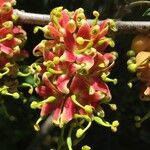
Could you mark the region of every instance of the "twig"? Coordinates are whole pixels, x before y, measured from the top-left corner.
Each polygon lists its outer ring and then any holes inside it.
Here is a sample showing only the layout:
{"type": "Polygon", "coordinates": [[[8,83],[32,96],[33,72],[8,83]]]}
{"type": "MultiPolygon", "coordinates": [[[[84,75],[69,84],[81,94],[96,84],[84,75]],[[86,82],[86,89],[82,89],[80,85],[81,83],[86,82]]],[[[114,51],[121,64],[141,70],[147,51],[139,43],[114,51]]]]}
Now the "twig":
{"type": "Polygon", "coordinates": [[[135,33],[140,33],[145,34],[143,33],[148,34],[150,33],[150,22],[146,21],[148,22],[144,21],[117,21],[118,33],[132,33],[130,34],[135,33]]]}
{"type": "Polygon", "coordinates": [[[30,13],[23,11],[22,11],[15,9],[13,13],[17,16],[19,17],[18,22],[19,24],[23,24],[38,25],[44,25],[48,24],[48,23],[50,20],[50,15],[40,14],[30,13]]]}
{"type": "MultiPolygon", "coordinates": [[[[135,33],[150,33],[150,22],[146,21],[116,21],[117,26],[118,28],[118,32],[116,33],[132,33],[130,34],[135,33]]],[[[49,15],[41,14],[30,13],[22,11],[20,11],[16,9],[14,10],[14,14],[18,16],[19,18],[18,23],[20,24],[24,24],[39,25],[43,25],[41,26],[48,24],[49,20],[50,22],[50,17],[49,15]]],[[[87,20],[90,22],[92,22],[92,19],[87,20]]],[[[99,21],[100,24],[103,21],[99,21]]]]}

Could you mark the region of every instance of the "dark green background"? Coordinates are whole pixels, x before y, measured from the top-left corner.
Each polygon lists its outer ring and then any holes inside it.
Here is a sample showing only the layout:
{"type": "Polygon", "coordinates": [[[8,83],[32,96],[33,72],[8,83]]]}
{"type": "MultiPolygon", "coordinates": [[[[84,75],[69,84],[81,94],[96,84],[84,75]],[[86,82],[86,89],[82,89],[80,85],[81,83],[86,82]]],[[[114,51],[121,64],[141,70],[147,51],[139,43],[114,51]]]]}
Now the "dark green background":
{"type": "MultiPolygon", "coordinates": [[[[149,102],[141,102],[138,97],[140,82],[135,82],[133,89],[129,89],[127,86],[127,81],[134,77],[135,75],[129,73],[126,68],[126,63],[127,59],[126,55],[126,51],[130,49],[132,38],[136,35],[125,34],[127,35],[116,35],[115,38],[116,45],[114,49],[119,53],[119,57],[113,70],[111,76],[118,78],[119,82],[116,86],[109,84],[109,86],[112,92],[113,98],[112,102],[116,103],[118,106],[117,112],[112,112],[106,107],[106,116],[107,120],[119,120],[120,126],[117,133],[113,133],[108,129],[102,127],[95,124],[92,127],[88,132],[85,138],[79,147],[76,147],[75,150],[78,150],[80,146],[86,144],[91,146],[93,150],[148,150],[150,146],[150,123],[148,120],[143,123],[141,128],[136,128],[134,125],[134,116],[139,115],[143,116],[147,112],[149,108],[149,102]]],[[[6,105],[9,117],[2,111],[2,107],[0,105],[0,150],[26,150],[35,138],[36,137],[36,133],[33,128],[33,125],[38,117],[39,112],[31,110],[29,106],[31,97],[28,102],[24,104],[22,101],[9,99],[7,98],[5,101],[5,107],[6,105]]],[[[70,10],[74,10],[80,7],[83,7],[88,18],[92,18],[92,11],[97,10],[101,12],[101,19],[110,18],[114,18],[119,6],[120,6],[126,2],[123,0],[18,0],[16,7],[18,9],[36,13],[49,14],[50,10],[57,6],[62,6],[70,10]]],[[[30,53],[32,56],[32,50],[36,44],[42,40],[43,36],[41,33],[34,35],[33,32],[33,26],[27,25],[22,26],[27,32],[28,36],[28,40],[25,47],[30,53]]],[[[149,8],[146,6],[137,6],[127,13],[121,20],[150,20],[150,18],[146,17],[142,17],[142,14],[149,8]]],[[[33,148],[33,150],[47,150],[53,146],[48,135],[44,140],[41,141],[38,148],[33,148]]],[[[51,131],[51,135],[56,136],[58,133],[58,129],[54,129],[56,130],[51,131]]],[[[32,57],[28,63],[35,61],[32,57]]]]}

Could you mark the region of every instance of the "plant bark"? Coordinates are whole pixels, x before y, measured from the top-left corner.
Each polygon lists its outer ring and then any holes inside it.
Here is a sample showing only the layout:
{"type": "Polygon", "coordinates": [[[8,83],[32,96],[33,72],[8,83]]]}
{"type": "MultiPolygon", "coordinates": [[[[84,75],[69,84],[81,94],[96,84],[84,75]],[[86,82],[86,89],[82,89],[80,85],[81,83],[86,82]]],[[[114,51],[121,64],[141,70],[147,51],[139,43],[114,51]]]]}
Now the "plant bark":
{"type": "MultiPolygon", "coordinates": [[[[131,34],[136,34],[140,33],[145,34],[150,34],[150,22],[148,21],[122,21],[116,20],[116,24],[118,29],[118,32],[116,33],[131,34]]],[[[43,14],[39,14],[31,13],[26,12],[15,9],[13,13],[19,17],[18,22],[18,24],[24,24],[39,25],[43,26],[49,23],[50,21],[50,15],[43,14]]],[[[92,22],[92,19],[87,20],[90,22],[92,22]]],[[[99,21],[99,24],[103,22],[101,21],[99,21]]]]}

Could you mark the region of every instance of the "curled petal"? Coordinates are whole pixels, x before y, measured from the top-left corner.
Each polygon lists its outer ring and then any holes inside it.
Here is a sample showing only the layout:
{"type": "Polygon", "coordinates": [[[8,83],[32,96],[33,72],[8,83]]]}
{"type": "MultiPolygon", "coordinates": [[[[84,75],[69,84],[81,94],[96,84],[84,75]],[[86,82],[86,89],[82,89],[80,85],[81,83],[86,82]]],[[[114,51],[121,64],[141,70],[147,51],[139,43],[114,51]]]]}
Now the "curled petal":
{"type": "Polygon", "coordinates": [[[0,29],[0,33],[1,37],[5,37],[7,34],[11,34],[12,32],[13,31],[9,28],[6,28],[4,27],[0,29]]]}
{"type": "Polygon", "coordinates": [[[114,58],[113,54],[109,53],[105,53],[104,55],[104,59],[111,61],[115,60],[114,59],[114,58]]]}
{"type": "Polygon", "coordinates": [[[68,76],[71,76],[75,74],[77,70],[77,69],[74,63],[70,64],[68,66],[68,76]]]}
{"type": "Polygon", "coordinates": [[[52,108],[52,104],[48,103],[47,103],[43,104],[43,105],[41,109],[40,116],[43,116],[41,117],[46,116],[51,112],[52,108]]]}
{"type": "Polygon", "coordinates": [[[74,52],[68,51],[66,49],[66,52],[65,50],[63,54],[60,58],[60,60],[63,61],[74,62],[76,58],[74,54],[72,53],[74,52]]]}
{"type": "Polygon", "coordinates": [[[3,44],[8,47],[14,47],[20,44],[21,42],[22,41],[15,39],[17,38],[12,38],[14,39],[4,41],[3,44]]]}
{"type": "Polygon", "coordinates": [[[64,102],[64,100],[62,99],[60,99],[54,109],[52,122],[56,124],[57,125],[62,126],[60,124],[60,120],[62,109],[64,102]]]}
{"type": "Polygon", "coordinates": [[[0,51],[1,51],[6,54],[11,54],[12,53],[12,49],[11,48],[6,46],[2,44],[0,44],[0,51]]]}
{"type": "Polygon", "coordinates": [[[25,34],[26,36],[26,32],[20,27],[14,27],[12,31],[13,31],[14,34],[25,34]]]}
{"type": "Polygon", "coordinates": [[[81,92],[82,91],[87,90],[87,85],[86,81],[83,77],[79,76],[74,76],[71,83],[70,88],[71,92],[75,94],[80,94],[81,92]]]}
{"type": "Polygon", "coordinates": [[[109,43],[107,41],[105,42],[101,45],[97,47],[96,46],[97,51],[102,52],[103,51],[108,47],[109,43]]]}
{"type": "Polygon", "coordinates": [[[75,105],[71,99],[70,97],[68,98],[67,98],[64,104],[63,109],[61,116],[61,123],[64,124],[65,124],[72,120],[75,113],[75,105]]]}
{"type": "Polygon", "coordinates": [[[73,50],[75,47],[75,40],[72,33],[71,33],[67,31],[66,32],[66,33],[64,37],[64,42],[65,46],[68,51],[73,51],[73,50]]]}
{"type": "Polygon", "coordinates": [[[48,97],[48,96],[52,95],[52,90],[50,89],[46,86],[41,85],[41,86],[36,87],[36,89],[35,89],[38,94],[39,95],[44,98],[48,97]]]}
{"type": "Polygon", "coordinates": [[[62,36],[61,32],[59,32],[57,28],[56,28],[50,24],[49,23],[48,28],[49,30],[52,38],[62,37],[60,36],[62,36]]]}
{"type": "Polygon", "coordinates": [[[100,26],[100,30],[102,30],[108,26],[108,23],[109,19],[104,20],[103,22],[100,26]]]}
{"type": "Polygon", "coordinates": [[[88,22],[86,20],[81,26],[78,31],[77,33],[77,37],[81,37],[85,39],[90,39],[91,35],[90,34],[90,26],[88,22]]]}
{"type": "Polygon", "coordinates": [[[70,92],[68,87],[67,86],[68,83],[70,79],[68,76],[63,74],[64,75],[60,75],[57,80],[57,87],[59,91],[65,94],[68,94],[70,92]]]}
{"type": "Polygon", "coordinates": [[[4,14],[1,14],[0,17],[0,24],[1,24],[9,20],[13,20],[12,19],[11,15],[13,14],[13,10],[10,10],[10,11],[4,14]]]}
{"type": "Polygon", "coordinates": [[[110,92],[108,87],[107,84],[106,84],[103,82],[98,78],[94,78],[92,82],[92,88],[96,91],[100,91],[104,93],[109,93],[110,92]]]}
{"type": "Polygon", "coordinates": [[[54,60],[52,59],[56,56],[53,54],[53,52],[47,50],[43,50],[43,56],[45,61],[52,60],[54,60]]]}
{"type": "Polygon", "coordinates": [[[51,91],[55,94],[58,94],[59,92],[56,87],[52,84],[49,78],[49,75],[47,75],[47,72],[45,72],[42,77],[42,80],[45,85],[51,90],[53,90],[51,91]]]}
{"type": "Polygon", "coordinates": [[[59,23],[62,27],[65,27],[66,25],[70,19],[70,18],[69,14],[67,10],[63,10],[61,13],[61,17],[59,23]]]}
{"type": "Polygon", "coordinates": [[[84,55],[81,54],[77,56],[76,62],[80,64],[84,64],[86,66],[84,67],[87,71],[88,70],[94,65],[94,58],[92,56],[84,55]]]}

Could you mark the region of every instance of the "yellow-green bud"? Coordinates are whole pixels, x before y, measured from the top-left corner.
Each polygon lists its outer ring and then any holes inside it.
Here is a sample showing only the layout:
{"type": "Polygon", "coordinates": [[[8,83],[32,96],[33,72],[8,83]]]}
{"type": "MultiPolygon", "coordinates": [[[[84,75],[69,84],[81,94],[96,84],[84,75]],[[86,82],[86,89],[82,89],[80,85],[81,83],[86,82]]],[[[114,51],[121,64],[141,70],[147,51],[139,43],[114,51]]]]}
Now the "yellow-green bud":
{"type": "Polygon", "coordinates": [[[111,109],[111,110],[116,111],[117,109],[117,105],[115,104],[109,104],[109,105],[111,109]]]}
{"type": "Polygon", "coordinates": [[[32,109],[36,109],[38,105],[38,102],[34,101],[33,101],[30,106],[32,109]]]}
{"type": "Polygon", "coordinates": [[[83,147],[82,145],[82,150],[91,150],[91,147],[90,147],[86,145],[84,145],[83,147]]]}
{"type": "Polygon", "coordinates": [[[127,53],[127,56],[130,57],[134,57],[135,55],[135,51],[131,50],[130,49],[127,53]]]}
{"type": "Polygon", "coordinates": [[[117,31],[117,29],[115,21],[111,19],[109,19],[109,25],[111,30],[115,32],[117,31]]]}
{"type": "Polygon", "coordinates": [[[59,62],[59,57],[54,57],[53,60],[54,64],[58,64],[59,62]]]}
{"type": "Polygon", "coordinates": [[[88,105],[85,105],[84,108],[85,111],[90,114],[94,112],[93,111],[92,106],[88,105]]]}
{"type": "Polygon", "coordinates": [[[92,27],[92,31],[91,31],[93,35],[97,34],[99,32],[100,28],[100,26],[99,25],[95,25],[92,27]]]}
{"type": "Polygon", "coordinates": [[[133,85],[132,82],[128,82],[127,84],[129,88],[132,88],[133,85]]]}
{"type": "Polygon", "coordinates": [[[81,45],[83,45],[85,40],[81,37],[77,37],[76,40],[77,43],[81,45]]]}
{"type": "Polygon", "coordinates": [[[5,28],[9,28],[12,29],[13,27],[13,22],[11,21],[7,21],[2,24],[5,28]]]}
{"type": "Polygon", "coordinates": [[[129,67],[127,67],[130,72],[136,72],[137,70],[137,64],[132,63],[127,66],[129,67]]]}
{"type": "Polygon", "coordinates": [[[141,119],[141,117],[139,116],[135,116],[134,119],[136,121],[140,121],[141,119]]]}
{"type": "Polygon", "coordinates": [[[112,132],[117,132],[117,128],[113,126],[111,128],[112,132]]]}
{"type": "Polygon", "coordinates": [[[76,137],[78,138],[82,137],[83,133],[84,135],[84,130],[80,128],[81,129],[78,129],[76,133],[76,137]]]}
{"type": "Polygon", "coordinates": [[[18,99],[20,98],[20,95],[16,92],[12,94],[13,98],[18,99]]]}
{"type": "Polygon", "coordinates": [[[98,18],[100,14],[99,13],[98,11],[93,11],[93,15],[98,18]]]}
{"type": "Polygon", "coordinates": [[[6,36],[7,40],[11,40],[13,37],[13,35],[11,34],[7,34],[6,36]]]}
{"type": "Polygon", "coordinates": [[[112,126],[114,127],[118,127],[119,126],[119,122],[116,120],[112,122],[112,126]]]}

